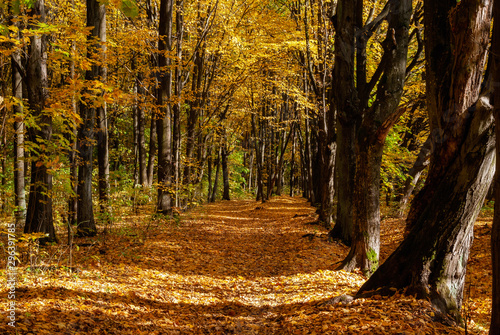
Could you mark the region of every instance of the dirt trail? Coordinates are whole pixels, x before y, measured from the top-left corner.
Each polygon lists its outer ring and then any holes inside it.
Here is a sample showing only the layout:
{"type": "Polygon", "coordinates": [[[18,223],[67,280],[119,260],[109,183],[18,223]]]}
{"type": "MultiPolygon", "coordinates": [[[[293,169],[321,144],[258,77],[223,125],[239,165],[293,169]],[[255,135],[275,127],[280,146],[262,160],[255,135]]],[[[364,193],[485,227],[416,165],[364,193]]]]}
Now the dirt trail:
{"type": "MultiPolygon", "coordinates": [[[[179,222],[164,223],[152,222],[145,216],[131,216],[124,220],[106,240],[76,252],[75,264],[83,270],[75,275],[62,270],[39,275],[24,275],[18,289],[18,330],[20,334],[309,334],[463,334],[463,330],[441,324],[428,303],[399,295],[389,298],[360,299],[348,304],[329,304],[331,297],[355,293],[365,279],[359,274],[333,270],[335,266],[348,252],[348,248],[335,242],[331,243],[326,240],[326,230],[314,224],[316,216],[312,207],[302,198],[279,197],[263,204],[253,201],[227,201],[206,205],[184,215],[179,222]]],[[[402,229],[395,220],[382,226],[382,255],[387,255],[397,244],[394,232],[402,229]]],[[[0,333],[8,329],[2,323],[0,333]]]]}

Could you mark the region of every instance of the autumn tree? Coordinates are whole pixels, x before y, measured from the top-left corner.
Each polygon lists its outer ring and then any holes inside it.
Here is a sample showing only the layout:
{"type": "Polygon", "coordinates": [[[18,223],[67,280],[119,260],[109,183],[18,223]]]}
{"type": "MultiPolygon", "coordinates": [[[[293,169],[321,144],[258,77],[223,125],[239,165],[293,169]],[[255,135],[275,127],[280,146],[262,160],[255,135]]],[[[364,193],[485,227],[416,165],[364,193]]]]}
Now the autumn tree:
{"type": "Polygon", "coordinates": [[[33,160],[31,166],[31,175],[28,205],[24,233],[42,232],[47,234],[45,240],[52,241],[56,239],[53,221],[52,198],[51,194],[52,184],[52,176],[49,165],[50,155],[49,149],[52,133],[52,116],[46,112],[48,96],[47,51],[47,35],[36,31],[40,26],[34,22],[45,23],[46,16],[44,0],[37,0],[31,9],[31,17],[35,19],[29,27],[34,33],[30,40],[26,76],[28,99],[32,118],[34,123],[28,128],[28,135],[31,142],[39,149],[33,160]]]}
{"type": "Polygon", "coordinates": [[[102,60],[100,58],[103,45],[99,43],[105,37],[106,25],[105,14],[106,10],[104,5],[95,0],[87,0],[87,27],[91,27],[91,33],[88,37],[87,57],[91,60],[92,66],[85,73],[85,79],[89,87],[84,90],[82,102],[79,109],[81,120],[78,131],[78,161],[79,165],[78,174],[78,196],[77,211],[78,235],[89,236],[95,235],[97,231],[94,217],[92,197],[93,150],[95,143],[95,131],[96,115],[97,111],[104,107],[98,97],[103,94],[99,88],[99,83],[104,77],[103,67],[101,65],[102,60]]]}
{"type": "MultiPolygon", "coordinates": [[[[379,205],[380,169],[385,139],[389,131],[404,110],[398,107],[403,91],[406,74],[406,66],[409,38],[409,27],[412,11],[411,1],[388,1],[378,16],[371,21],[363,23],[363,3],[359,1],[341,1],[338,5],[336,19],[336,53],[334,71],[333,95],[338,114],[338,138],[339,162],[342,166],[339,170],[339,208],[352,206],[353,233],[350,252],[339,268],[350,270],[359,267],[368,275],[378,267],[378,259],[380,244],[380,210],[379,205]],[[381,60],[371,79],[367,79],[367,60],[366,49],[368,41],[376,29],[386,19],[388,27],[382,45],[384,52],[381,60]],[[352,170],[348,173],[354,173],[352,182],[342,173],[347,165],[352,170]],[[351,192],[347,197],[341,196],[341,189],[347,194],[351,192]],[[347,148],[354,148],[354,155],[348,152],[347,148]]],[[[350,236],[341,235],[345,240],[350,236]]],[[[342,225],[347,223],[336,223],[342,225]]]]}
{"type": "Polygon", "coordinates": [[[415,294],[421,298],[428,298],[438,310],[459,319],[465,279],[466,265],[473,236],[473,226],[493,177],[494,169],[493,118],[490,97],[490,77],[484,77],[491,22],[492,1],[474,1],[464,0],[459,2],[453,1],[424,1],[425,44],[427,96],[428,113],[430,121],[431,147],[430,166],[424,187],[416,196],[411,206],[407,221],[408,235],[397,249],[360,289],[359,294],[370,291],[390,293],[390,289],[406,289],[407,294],[415,294]]]}
{"type": "MultiPolygon", "coordinates": [[[[25,177],[25,151],[24,147],[25,137],[25,129],[22,100],[23,98],[23,89],[22,74],[20,70],[20,65],[24,63],[21,60],[21,51],[16,47],[11,56],[12,96],[14,100],[13,113],[15,119],[14,126],[15,135],[14,142],[14,188],[16,212],[16,218],[18,222],[24,220],[26,212],[25,177]]],[[[13,19],[15,14],[12,4],[10,10],[12,17],[11,24],[18,29],[20,28],[20,24],[13,19]]],[[[14,33],[17,40],[21,37],[19,30],[14,33]]]]}

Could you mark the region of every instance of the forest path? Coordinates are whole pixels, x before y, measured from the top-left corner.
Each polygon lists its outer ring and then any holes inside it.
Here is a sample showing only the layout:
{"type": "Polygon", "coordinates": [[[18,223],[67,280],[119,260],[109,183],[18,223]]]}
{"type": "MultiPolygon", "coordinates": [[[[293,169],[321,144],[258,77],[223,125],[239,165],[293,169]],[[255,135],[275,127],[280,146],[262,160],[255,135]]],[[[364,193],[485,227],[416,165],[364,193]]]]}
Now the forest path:
{"type": "MultiPolygon", "coordinates": [[[[312,223],[316,220],[315,210],[304,199],[282,196],[264,203],[240,200],[219,202],[202,206],[181,216],[180,221],[162,222],[143,215],[131,215],[123,219],[106,238],[89,247],[82,247],[74,251],[74,264],[83,270],[75,275],[62,270],[39,275],[23,275],[19,282],[17,301],[17,331],[21,334],[294,334],[463,334],[463,329],[438,323],[429,303],[397,294],[390,298],[358,299],[349,304],[328,304],[332,297],[355,293],[365,279],[361,274],[333,270],[348,252],[348,248],[338,243],[326,241],[326,230],[312,223]]],[[[402,228],[401,221],[388,219],[382,226],[382,255],[387,255],[396,245],[402,228]]],[[[9,333],[5,323],[0,325],[0,333],[9,333]]],[[[1,308],[6,308],[6,302],[0,301],[1,308]]]]}

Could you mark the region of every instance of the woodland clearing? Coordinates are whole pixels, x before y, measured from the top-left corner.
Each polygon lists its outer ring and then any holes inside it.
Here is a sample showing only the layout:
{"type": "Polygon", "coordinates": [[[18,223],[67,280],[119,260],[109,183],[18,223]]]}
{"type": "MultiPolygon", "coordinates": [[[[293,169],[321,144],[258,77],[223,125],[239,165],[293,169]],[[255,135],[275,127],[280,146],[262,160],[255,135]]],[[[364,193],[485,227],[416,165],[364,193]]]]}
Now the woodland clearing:
{"type": "MultiPolygon", "coordinates": [[[[75,240],[70,264],[68,247],[63,243],[42,248],[29,259],[27,243],[19,242],[18,251],[23,261],[18,268],[16,295],[16,328],[9,327],[4,314],[0,329],[1,334],[275,334],[463,334],[467,330],[448,323],[433,310],[430,303],[397,293],[391,297],[375,297],[355,300],[349,303],[331,303],[332,297],[355,294],[365,279],[361,274],[334,270],[337,264],[348,254],[349,248],[335,241],[327,241],[327,229],[316,224],[315,210],[305,199],[282,196],[263,203],[247,200],[224,201],[201,206],[170,221],[154,219],[147,213],[125,215],[106,235],[75,240]]],[[[490,249],[491,214],[486,209],[476,224],[474,241],[468,265],[463,314],[468,320],[468,334],[486,334],[489,326],[491,299],[491,272],[490,249]]],[[[381,225],[381,261],[395,249],[402,238],[404,220],[391,218],[387,214],[381,225]]],[[[1,257],[2,296],[6,296],[5,257],[1,257]]],[[[8,310],[8,299],[2,299],[0,309],[8,310]]]]}

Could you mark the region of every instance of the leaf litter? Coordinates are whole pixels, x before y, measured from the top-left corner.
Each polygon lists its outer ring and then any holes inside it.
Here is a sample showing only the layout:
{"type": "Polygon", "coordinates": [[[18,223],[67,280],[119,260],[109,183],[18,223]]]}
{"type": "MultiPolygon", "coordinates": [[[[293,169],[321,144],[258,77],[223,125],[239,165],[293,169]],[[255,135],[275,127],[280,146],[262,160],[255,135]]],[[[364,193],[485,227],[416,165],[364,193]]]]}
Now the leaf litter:
{"type": "MultiPolygon", "coordinates": [[[[391,297],[376,297],[351,300],[342,298],[355,294],[366,278],[359,272],[350,273],[334,270],[350,249],[340,243],[328,240],[326,229],[314,223],[317,219],[314,209],[304,199],[281,196],[262,204],[254,201],[226,201],[205,205],[183,215],[179,221],[150,220],[146,214],[126,216],[105,238],[80,240],[75,243],[86,246],[73,249],[72,271],[68,271],[67,260],[60,256],[54,265],[43,264],[48,271],[30,272],[26,261],[19,265],[16,294],[16,328],[8,327],[6,317],[0,325],[0,333],[35,334],[320,334],[464,334],[464,328],[443,323],[429,302],[397,293],[391,297]]],[[[487,334],[491,304],[491,274],[489,239],[492,218],[478,221],[469,263],[464,300],[464,316],[468,321],[468,332],[472,334],[487,334]]],[[[381,225],[381,260],[385,259],[401,242],[404,220],[388,218],[381,225]]],[[[45,247],[45,254],[54,253],[59,246],[45,247]]],[[[0,304],[3,311],[8,309],[8,299],[2,299],[0,304]]],[[[2,280],[2,295],[7,296],[6,280],[2,280]]]]}

